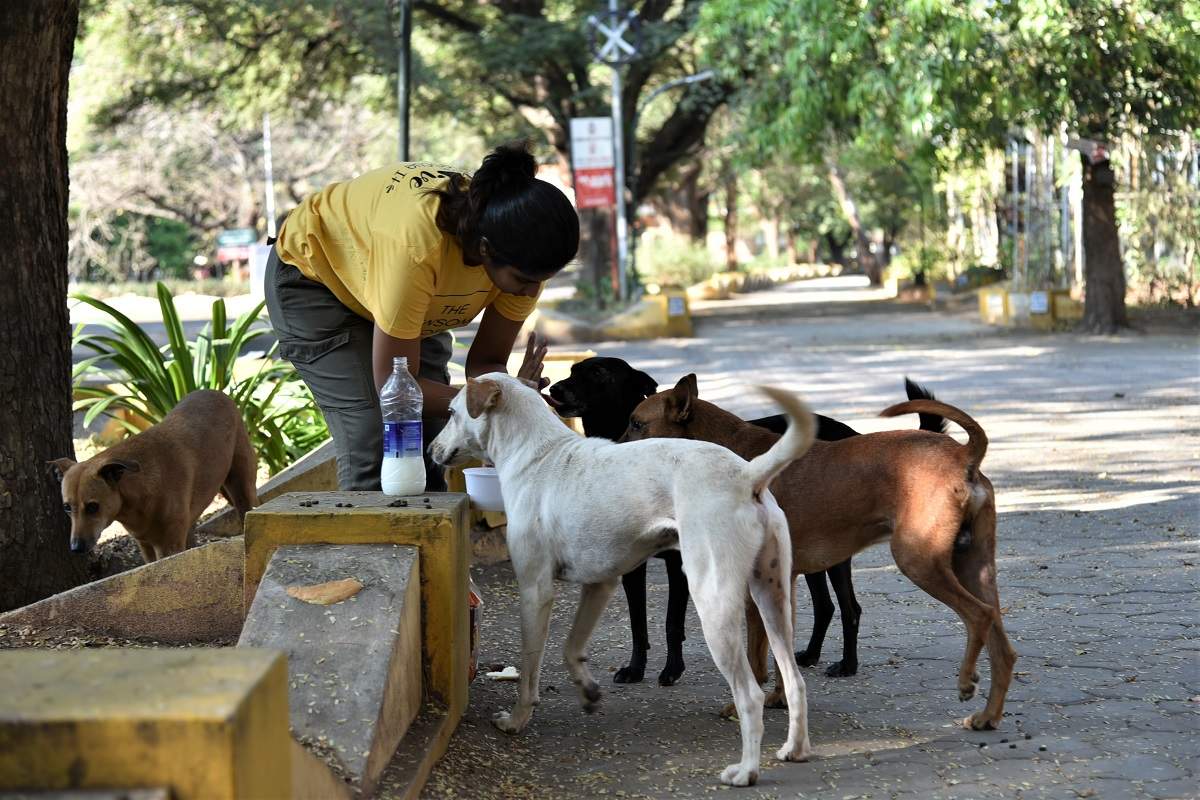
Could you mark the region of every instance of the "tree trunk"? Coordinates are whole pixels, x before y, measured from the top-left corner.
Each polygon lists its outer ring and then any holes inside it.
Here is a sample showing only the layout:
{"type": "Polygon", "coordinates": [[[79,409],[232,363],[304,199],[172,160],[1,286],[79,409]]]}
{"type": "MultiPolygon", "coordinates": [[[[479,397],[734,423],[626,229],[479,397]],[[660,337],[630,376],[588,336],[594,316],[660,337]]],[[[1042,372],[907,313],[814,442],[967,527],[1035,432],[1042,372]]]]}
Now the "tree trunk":
{"type": "Polygon", "coordinates": [[[708,208],[710,193],[702,189],[699,181],[702,171],[703,161],[697,160],[682,169],[673,188],[664,189],[662,193],[662,210],[675,232],[687,236],[695,243],[702,244],[706,242],[708,230],[708,208]]]}
{"type": "Polygon", "coordinates": [[[881,245],[879,257],[882,269],[886,269],[891,264],[891,252],[899,232],[897,229],[886,229],[882,232],[881,241],[881,245]]]}
{"type": "Polygon", "coordinates": [[[868,235],[861,223],[856,204],[847,189],[839,166],[834,161],[828,161],[827,168],[832,189],[856,242],[859,266],[868,277],[872,285],[882,285],[882,271],[872,254],[868,235]]]}
{"type": "Polygon", "coordinates": [[[831,233],[825,233],[824,238],[829,251],[829,260],[843,267],[846,266],[845,248],[850,240],[850,236],[845,237],[840,239],[831,233]]]}
{"type": "Polygon", "coordinates": [[[798,250],[795,229],[789,224],[785,222],[785,250],[788,266],[798,264],[798,250]]]}
{"type": "Polygon", "coordinates": [[[764,238],[764,251],[767,257],[774,262],[778,259],[780,251],[779,244],[780,222],[778,217],[768,212],[763,218],[761,225],[764,238]]]}
{"type": "Polygon", "coordinates": [[[738,267],[737,248],[736,250],[738,227],[737,204],[738,200],[737,173],[731,167],[727,167],[728,171],[724,182],[725,196],[724,233],[725,238],[726,260],[725,267],[727,271],[736,271],[738,267]]]}
{"type": "Polygon", "coordinates": [[[1083,210],[1082,219],[1085,278],[1085,295],[1083,327],[1094,333],[1112,333],[1128,325],[1125,306],[1126,283],[1120,250],[1114,200],[1115,177],[1109,161],[1105,157],[1094,163],[1083,153],[1083,210]]]}
{"type": "Polygon", "coordinates": [[[612,249],[613,245],[612,220],[615,212],[600,208],[580,209],[581,236],[578,256],[580,267],[579,282],[584,290],[591,294],[597,307],[604,308],[613,296],[612,283],[612,249]]]}
{"type": "Polygon", "coordinates": [[[86,581],[87,561],[68,552],[69,519],[63,511],[59,484],[47,461],[72,454],[71,369],[70,325],[67,304],[67,155],[65,143],[68,76],[79,14],[79,0],[12,0],[0,4],[0,165],[0,249],[6,286],[0,293],[0,610],[18,607],[86,581]]]}

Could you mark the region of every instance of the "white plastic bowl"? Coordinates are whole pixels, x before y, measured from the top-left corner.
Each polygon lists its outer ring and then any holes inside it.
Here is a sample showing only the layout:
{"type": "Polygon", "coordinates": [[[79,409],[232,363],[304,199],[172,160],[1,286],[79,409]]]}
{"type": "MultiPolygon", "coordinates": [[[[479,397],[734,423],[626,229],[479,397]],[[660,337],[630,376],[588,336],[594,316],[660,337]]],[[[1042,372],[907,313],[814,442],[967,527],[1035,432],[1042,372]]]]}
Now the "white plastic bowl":
{"type": "Polygon", "coordinates": [[[492,467],[472,467],[463,470],[467,492],[475,508],[484,511],[504,511],[504,505],[499,478],[496,469],[492,467]]]}

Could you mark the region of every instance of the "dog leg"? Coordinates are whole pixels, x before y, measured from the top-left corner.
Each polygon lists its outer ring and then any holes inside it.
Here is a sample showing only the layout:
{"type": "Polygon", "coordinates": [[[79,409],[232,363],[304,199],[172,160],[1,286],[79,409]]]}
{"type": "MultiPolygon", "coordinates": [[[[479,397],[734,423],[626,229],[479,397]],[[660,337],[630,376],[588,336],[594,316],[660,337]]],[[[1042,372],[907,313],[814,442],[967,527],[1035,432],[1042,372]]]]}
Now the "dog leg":
{"type": "Polygon", "coordinates": [[[826,572],[808,574],[804,576],[812,599],[814,620],[813,628],[809,643],[805,650],[795,652],[794,659],[799,666],[812,666],[819,662],[824,640],[833,615],[834,607],[826,583],[826,572]]]}
{"type": "Polygon", "coordinates": [[[769,542],[758,559],[750,581],[750,593],[761,615],[776,663],[777,671],[782,682],[789,712],[789,726],[787,742],[775,755],[780,761],[805,761],[812,755],[807,725],[807,703],[805,682],[794,659],[789,657],[792,645],[791,581],[788,551],[779,543],[788,541],[782,536],[776,536],[774,546],[769,542]]]}
{"type": "MultiPolygon", "coordinates": [[[[959,700],[964,702],[974,697],[979,676],[976,670],[977,659],[996,617],[994,609],[971,594],[958,580],[950,563],[951,554],[948,548],[944,555],[935,557],[907,552],[904,543],[917,537],[893,535],[892,548],[898,568],[920,588],[955,611],[961,618],[967,630],[967,643],[958,677],[959,700]]],[[[935,541],[953,542],[955,531],[951,531],[948,536],[932,537],[935,541]]]]}
{"type": "Polygon", "coordinates": [[[724,582],[715,575],[702,577],[689,570],[693,596],[707,644],[717,666],[731,688],[741,731],[742,751],[740,762],[727,767],[719,776],[722,783],[735,786],[748,786],[757,782],[763,729],[763,692],[754,678],[741,638],[740,621],[743,611],[738,605],[744,601],[745,591],[720,586],[724,582]],[[697,591],[697,584],[704,588],[697,591]]]}
{"type": "Polygon", "coordinates": [[[519,681],[518,700],[511,712],[497,712],[493,717],[493,724],[501,731],[512,734],[519,733],[528,724],[534,708],[540,701],[539,691],[540,673],[548,631],[554,591],[552,574],[530,575],[526,580],[521,577],[523,572],[514,561],[518,576],[521,622],[521,672],[519,681]]]}
{"type": "MultiPolygon", "coordinates": [[[[756,683],[760,686],[768,680],[768,642],[762,620],[757,607],[754,603],[743,600],[747,627],[747,645],[746,649],[752,674],[756,683]]],[[[738,715],[735,703],[728,703],[720,710],[719,714],[722,718],[731,719],[738,715]]]]}
{"type": "Polygon", "coordinates": [[[154,563],[157,559],[157,555],[152,545],[146,544],[135,538],[135,542],[141,553],[145,563],[154,563]]]}
{"type": "Polygon", "coordinates": [[[832,677],[846,677],[856,674],[858,665],[857,656],[857,640],[861,610],[854,593],[852,578],[851,559],[847,560],[830,568],[828,574],[836,596],[842,623],[843,641],[843,658],[826,669],[826,675],[832,677]]]}
{"type": "Polygon", "coordinates": [[[231,466],[223,485],[222,490],[229,502],[236,510],[240,520],[250,510],[258,505],[257,490],[257,459],[245,429],[239,429],[236,433],[235,446],[231,466]]]}
{"type": "Polygon", "coordinates": [[[600,688],[587,666],[586,646],[596,626],[616,587],[616,581],[609,583],[586,584],[582,586],[580,600],[572,627],[567,638],[564,654],[565,665],[573,681],[580,691],[583,710],[590,714],[598,709],[601,697],[600,688]]]}
{"type": "Polygon", "coordinates": [[[689,597],[687,578],[683,570],[681,556],[678,551],[670,550],[662,553],[668,576],[669,591],[666,623],[667,661],[657,680],[661,686],[670,686],[676,683],[685,670],[682,648],[685,637],[685,620],[689,597]]]}
{"type": "Polygon", "coordinates": [[[622,577],[622,583],[628,606],[632,636],[632,655],[628,665],[618,670],[613,679],[615,683],[638,683],[643,680],[649,646],[647,627],[646,596],[646,563],[642,564],[622,577]]]}
{"type": "Polygon", "coordinates": [[[991,673],[988,700],[985,709],[964,719],[964,727],[977,730],[995,729],[1002,720],[1004,703],[1011,681],[1016,655],[1003,627],[998,594],[994,556],[995,526],[994,506],[989,502],[977,515],[971,525],[975,533],[966,553],[955,553],[954,570],[960,581],[975,597],[987,604],[994,610],[995,618],[987,638],[987,647],[991,673]]]}

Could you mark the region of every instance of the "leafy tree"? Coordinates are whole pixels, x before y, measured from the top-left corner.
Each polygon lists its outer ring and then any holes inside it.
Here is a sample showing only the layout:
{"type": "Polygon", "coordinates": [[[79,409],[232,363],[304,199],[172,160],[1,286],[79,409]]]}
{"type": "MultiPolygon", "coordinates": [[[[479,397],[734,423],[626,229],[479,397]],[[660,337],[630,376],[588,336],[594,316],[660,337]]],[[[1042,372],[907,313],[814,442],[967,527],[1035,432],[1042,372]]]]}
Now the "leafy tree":
{"type": "Polygon", "coordinates": [[[1113,174],[1106,147],[1126,132],[1171,135],[1200,125],[1200,6],[1139,0],[1116,4],[1102,0],[1022,0],[1010,3],[954,3],[937,0],[845,3],[834,0],[716,0],[706,6],[704,30],[709,41],[743,41],[745,48],[712,50],[728,73],[751,78],[743,108],[759,144],[815,161],[830,147],[854,143],[888,154],[896,143],[910,138],[939,148],[955,141],[967,158],[980,158],[989,146],[1001,145],[1011,130],[1026,125],[1053,131],[1063,125],[1079,138],[1084,161],[1084,235],[1087,258],[1086,327],[1109,331],[1124,325],[1124,281],[1113,201],[1113,174]]]}
{"type": "MultiPolygon", "coordinates": [[[[106,5],[96,28],[123,42],[124,68],[115,74],[107,98],[98,105],[97,119],[113,125],[148,106],[175,109],[201,106],[232,109],[246,121],[255,120],[264,108],[287,109],[300,116],[318,115],[331,98],[343,97],[361,76],[380,76],[394,83],[397,65],[393,4],[318,0],[297,3],[269,0],[115,0],[106,5]]],[[[540,131],[567,165],[570,117],[608,114],[608,69],[592,62],[583,18],[597,9],[593,3],[540,0],[461,0],[457,2],[415,2],[413,132],[447,114],[469,121],[488,140],[540,131]]],[[[630,213],[674,164],[698,152],[709,117],[731,91],[725,83],[711,82],[689,85],[663,100],[671,110],[653,118],[626,169],[632,198],[630,213]]],[[[642,57],[625,68],[622,101],[625,120],[631,120],[640,98],[665,80],[696,72],[699,50],[693,32],[701,4],[698,0],[646,0],[636,5],[642,20],[642,57]]],[[[603,231],[603,220],[584,219],[585,234],[603,231]]],[[[382,108],[394,108],[394,93],[380,93],[375,100],[382,108]]],[[[590,248],[597,266],[606,255],[607,246],[590,248]]],[[[630,153],[631,133],[627,130],[625,153],[630,153]]]]}

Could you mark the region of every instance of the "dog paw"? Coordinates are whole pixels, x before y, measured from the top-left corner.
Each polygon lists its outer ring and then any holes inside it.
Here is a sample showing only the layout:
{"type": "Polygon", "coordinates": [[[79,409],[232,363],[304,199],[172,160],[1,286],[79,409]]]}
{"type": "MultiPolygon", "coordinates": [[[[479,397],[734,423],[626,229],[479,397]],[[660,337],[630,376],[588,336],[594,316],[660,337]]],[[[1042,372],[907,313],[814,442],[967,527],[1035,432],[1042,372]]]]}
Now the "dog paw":
{"type": "Polygon", "coordinates": [[[776,689],[767,694],[764,700],[764,707],[769,708],[787,708],[786,696],[782,689],[776,689]]]}
{"type": "Polygon", "coordinates": [[[723,706],[719,712],[719,716],[723,719],[733,719],[737,718],[737,710],[734,703],[729,703],[723,706]]]}
{"type": "Polygon", "coordinates": [[[679,679],[685,670],[684,662],[680,661],[677,663],[669,659],[668,662],[658,676],[658,682],[660,686],[673,686],[679,679]]]}
{"type": "Polygon", "coordinates": [[[808,649],[801,651],[795,651],[794,656],[797,666],[808,667],[816,665],[820,659],[820,650],[813,652],[808,649]]]}
{"type": "Polygon", "coordinates": [[[981,713],[977,713],[967,717],[962,720],[963,727],[968,730],[980,731],[997,729],[997,725],[995,721],[988,719],[981,713]]]}
{"type": "Polygon", "coordinates": [[[492,718],[492,722],[495,727],[501,731],[508,734],[515,734],[520,732],[523,728],[524,724],[518,723],[509,712],[501,712],[494,713],[492,718]]]}
{"type": "Polygon", "coordinates": [[[644,667],[636,667],[632,665],[619,669],[615,674],[613,679],[614,683],[625,684],[639,683],[643,681],[644,677],[644,667]]]}
{"type": "Polygon", "coordinates": [[[738,787],[744,787],[753,785],[757,782],[758,776],[758,770],[744,768],[739,764],[735,764],[727,767],[721,774],[720,779],[723,784],[738,787]]]}
{"type": "Polygon", "coordinates": [[[589,714],[594,713],[599,709],[602,693],[598,684],[593,680],[580,687],[582,702],[581,704],[584,711],[589,714]]]}
{"type": "Polygon", "coordinates": [[[977,690],[977,682],[973,682],[965,685],[960,684],[958,688],[959,692],[959,698],[960,702],[965,702],[975,697],[977,690]]]}
{"type": "Polygon", "coordinates": [[[849,677],[855,675],[857,671],[857,664],[842,660],[830,665],[825,671],[825,675],[831,677],[849,677]]]}
{"type": "Polygon", "coordinates": [[[808,761],[812,755],[811,745],[806,744],[800,747],[789,748],[785,746],[776,752],[776,759],[785,762],[803,762],[808,761]]]}

